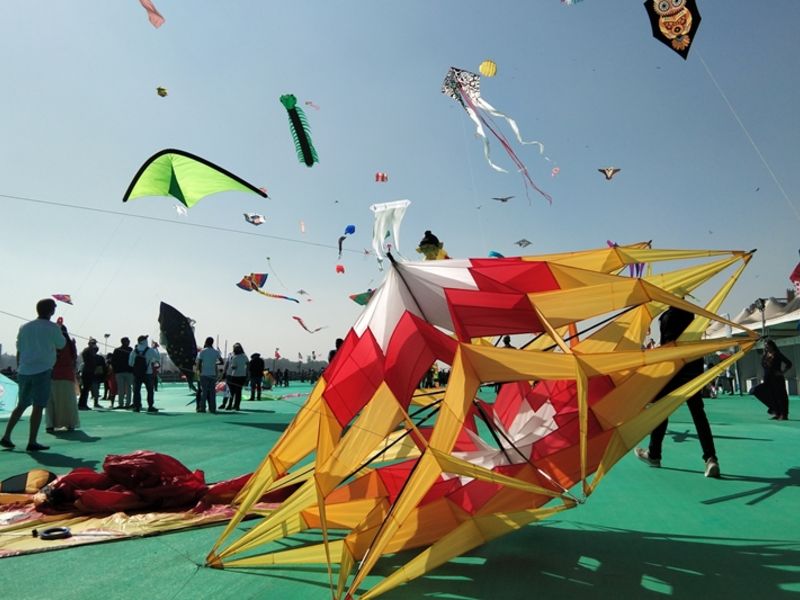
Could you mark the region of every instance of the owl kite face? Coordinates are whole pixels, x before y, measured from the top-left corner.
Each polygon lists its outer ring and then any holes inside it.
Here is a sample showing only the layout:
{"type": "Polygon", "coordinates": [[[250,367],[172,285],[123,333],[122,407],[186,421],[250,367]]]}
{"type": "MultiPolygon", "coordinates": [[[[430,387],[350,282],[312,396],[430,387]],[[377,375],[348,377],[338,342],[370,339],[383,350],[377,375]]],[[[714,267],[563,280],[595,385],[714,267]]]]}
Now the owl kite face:
{"type": "MultiPolygon", "coordinates": [[[[667,16],[663,16],[659,18],[659,29],[666,38],[673,40],[681,36],[688,34],[692,27],[692,14],[686,7],[682,7],[675,12],[667,16]]],[[[665,4],[667,0],[662,0],[665,4]]]]}
{"type": "Polygon", "coordinates": [[[684,9],[686,4],[686,0],[653,0],[654,11],[661,17],[673,15],[682,9],[684,9]]]}

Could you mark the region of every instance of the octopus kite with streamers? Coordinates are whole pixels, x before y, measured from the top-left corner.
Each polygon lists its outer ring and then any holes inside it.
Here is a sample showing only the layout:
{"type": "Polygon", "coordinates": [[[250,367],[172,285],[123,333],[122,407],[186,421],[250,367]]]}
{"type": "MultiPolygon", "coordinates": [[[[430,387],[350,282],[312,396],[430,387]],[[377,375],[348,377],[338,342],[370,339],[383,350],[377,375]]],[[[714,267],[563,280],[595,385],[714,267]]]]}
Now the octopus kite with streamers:
{"type": "Polygon", "coordinates": [[[310,137],[310,129],[303,109],[297,105],[297,100],[295,96],[290,94],[280,96],[280,101],[287,110],[290,122],[290,127],[295,144],[298,157],[300,161],[310,167],[315,163],[319,161],[318,156],[310,137]]]}
{"type": "Polygon", "coordinates": [[[268,273],[251,273],[248,275],[243,276],[241,280],[236,284],[239,288],[249,292],[254,291],[269,298],[283,299],[299,303],[298,299],[291,297],[267,292],[262,289],[266,282],[268,277],[268,273]]]}
{"type": "Polygon", "coordinates": [[[459,102],[476,126],[476,134],[482,138],[485,158],[493,169],[500,172],[508,171],[491,161],[489,141],[486,134],[486,128],[498,140],[521,174],[526,190],[531,187],[552,203],[552,197],[537,187],[529,175],[527,167],[516,154],[512,148],[509,141],[498,129],[490,117],[504,118],[512,130],[518,142],[523,145],[534,144],[539,146],[540,154],[544,155],[544,147],[539,141],[523,141],[517,123],[510,117],[496,109],[480,96],[480,74],[452,67],[448,71],[442,85],[442,93],[459,102]]]}

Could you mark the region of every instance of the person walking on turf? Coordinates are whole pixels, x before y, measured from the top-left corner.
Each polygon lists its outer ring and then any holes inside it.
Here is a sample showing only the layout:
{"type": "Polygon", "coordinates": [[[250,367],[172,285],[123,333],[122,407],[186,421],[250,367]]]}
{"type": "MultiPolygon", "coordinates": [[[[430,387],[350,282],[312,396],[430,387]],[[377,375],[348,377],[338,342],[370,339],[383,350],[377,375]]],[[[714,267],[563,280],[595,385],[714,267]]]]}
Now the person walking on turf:
{"type": "MultiPolygon", "coordinates": [[[[702,449],[705,466],[705,477],[720,478],[720,469],[715,449],[713,436],[702,399],[702,392],[699,390],[686,401],[692,417],[702,449]]],[[[692,313],[671,306],[661,316],[659,321],[662,346],[677,340],[695,317],[692,313]]],[[[666,419],[652,431],[648,448],[635,448],[635,455],[641,460],[652,467],[661,467],[663,440],[667,430],[668,420],[666,419]]],[[[661,391],[660,396],[654,402],[702,374],[704,370],[703,358],[699,358],[685,364],[670,380],[661,391]]]]}
{"type": "Polygon", "coordinates": [[[200,376],[200,392],[197,404],[197,412],[206,412],[206,408],[211,413],[217,413],[216,398],[217,368],[222,362],[221,356],[220,352],[213,347],[214,343],[214,337],[207,337],[204,344],[204,348],[198,354],[196,361],[200,376]]]}
{"type": "Polygon", "coordinates": [[[66,339],[58,325],[50,321],[56,310],[56,302],[48,298],[39,301],[36,306],[38,318],[21,326],[18,332],[17,341],[18,381],[19,388],[17,405],[10,415],[4,434],[0,441],[0,446],[9,449],[16,447],[11,440],[11,435],[17,423],[26,409],[32,405],[27,451],[32,452],[46,450],[50,447],[38,443],[37,438],[43,412],[50,398],[52,368],[56,361],[56,352],[66,346],[66,339]]]}

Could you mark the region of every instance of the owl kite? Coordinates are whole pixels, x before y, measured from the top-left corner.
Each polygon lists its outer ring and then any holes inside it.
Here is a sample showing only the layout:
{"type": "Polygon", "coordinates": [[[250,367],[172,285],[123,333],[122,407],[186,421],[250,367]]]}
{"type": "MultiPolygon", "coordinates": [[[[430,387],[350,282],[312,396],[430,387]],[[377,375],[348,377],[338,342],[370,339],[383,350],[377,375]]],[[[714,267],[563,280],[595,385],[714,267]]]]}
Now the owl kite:
{"type": "Polygon", "coordinates": [[[671,48],[683,58],[687,60],[691,43],[698,29],[701,19],[694,0],[646,0],[644,4],[651,22],[654,37],[671,48]]]}

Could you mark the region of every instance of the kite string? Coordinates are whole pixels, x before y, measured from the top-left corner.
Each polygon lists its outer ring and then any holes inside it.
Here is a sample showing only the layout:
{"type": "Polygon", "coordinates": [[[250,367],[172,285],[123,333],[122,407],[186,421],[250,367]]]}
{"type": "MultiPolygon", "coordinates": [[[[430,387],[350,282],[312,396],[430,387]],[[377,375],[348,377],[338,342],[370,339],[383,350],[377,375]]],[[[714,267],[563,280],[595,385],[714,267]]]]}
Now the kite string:
{"type": "MultiPolygon", "coordinates": [[[[472,163],[470,152],[466,149],[468,149],[467,125],[465,119],[459,119],[462,123],[462,131],[464,139],[464,147],[469,167],[470,176],[472,184],[474,200],[476,204],[476,209],[480,209],[481,205],[478,202],[478,192],[475,177],[474,167],[472,163]]],[[[488,245],[486,239],[486,226],[485,219],[479,219],[481,237],[484,248],[488,250],[488,245]]]]}
{"type": "MultiPolygon", "coordinates": [[[[289,290],[288,289],[277,274],[272,264],[271,259],[270,257],[267,257],[267,262],[271,270],[272,274],[275,278],[285,290],[289,290]]],[[[340,257],[341,255],[341,248],[340,250],[340,257]]]]}
{"type": "Polygon", "coordinates": [[[744,124],[725,93],[717,81],[700,52],[696,51],[698,57],[706,72],[743,132],[777,187],[796,216],[800,221],[800,212],[791,200],[787,193],[763,154],[744,124]]]}
{"type": "MultiPolygon", "coordinates": [[[[112,210],[44,200],[0,193],[0,197],[34,203],[65,208],[70,208],[106,214],[129,217],[152,221],[211,230],[282,241],[329,249],[337,247],[330,244],[325,244],[266,234],[246,231],[179,220],[120,212],[112,210]]],[[[362,251],[345,248],[344,252],[359,253],[362,251]]]]}
{"type": "MultiPolygon", "coordinates": [[[[111,285],[116,279],[123,267],[126,261],[117,261],[116,268],[111,276],[106,278],[105,285],[99,294],[94,297],[94,302],[89,309],[87,313],[87,317],[82,320],[78,328],[82,330],[87,321],[94,313],[97,306],[102,300],[111,285]]],[[[98,254],[98,261],[100,256],[104,256],[110,243],[117,240],[116,234],[122,224],[126,220],[123,216],[111,234],[109,240],[98,254]]],[[[127,259],[129,260],[135,255],[141,241],[143,233],[140,233],[137,237],[133,248],[133,252],[129,253],[127,259]]],[[[97,261],[95,263],[87,274],[87,278],[95,268],[97,261]]],[[[87,280],[83,280],[85,281],[79,286],[78,291],[82,290],[87,280]]]]}

